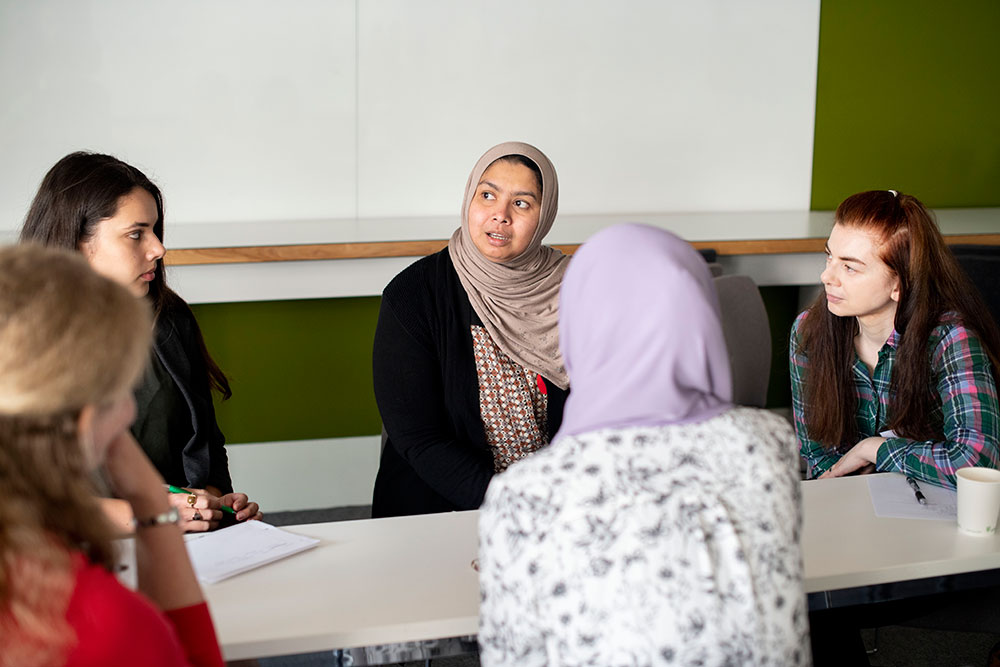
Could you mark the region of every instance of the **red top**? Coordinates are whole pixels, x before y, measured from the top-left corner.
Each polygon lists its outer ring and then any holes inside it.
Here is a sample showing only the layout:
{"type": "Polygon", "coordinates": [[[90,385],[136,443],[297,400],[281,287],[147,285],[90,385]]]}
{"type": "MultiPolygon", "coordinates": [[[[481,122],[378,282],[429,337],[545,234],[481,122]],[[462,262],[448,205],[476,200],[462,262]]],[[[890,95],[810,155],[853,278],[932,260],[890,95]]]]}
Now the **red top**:
{"type": "Polygon", "coordinates": [[[147,598],[122,586],[114,576],[99,566],[85,563],[83,556],[73,557],[77,570],[76,585],[67,610],[67,619],[77,635],[77,645],[70,651],[66,666],[98,665],[107,666],[143,665],[149,667],[177,667],[182,665],[224,667],[212,620],[206,603],[163,612],[157,609],[147,598]]]}

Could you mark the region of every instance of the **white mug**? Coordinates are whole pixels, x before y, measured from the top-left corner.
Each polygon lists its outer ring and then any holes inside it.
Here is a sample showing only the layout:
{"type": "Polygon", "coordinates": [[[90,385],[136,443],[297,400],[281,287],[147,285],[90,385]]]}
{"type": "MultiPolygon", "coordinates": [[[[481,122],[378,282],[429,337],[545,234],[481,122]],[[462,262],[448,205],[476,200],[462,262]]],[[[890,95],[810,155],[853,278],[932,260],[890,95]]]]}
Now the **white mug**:
{"type": "Polygon", "coordinates": [[[1000,470],[978,467],[960,468],[956,473],[957,483],[957,519],[959,528],[969,534],[986,536],[995,534],[998,515],[1000,515],[1000,470]]]}

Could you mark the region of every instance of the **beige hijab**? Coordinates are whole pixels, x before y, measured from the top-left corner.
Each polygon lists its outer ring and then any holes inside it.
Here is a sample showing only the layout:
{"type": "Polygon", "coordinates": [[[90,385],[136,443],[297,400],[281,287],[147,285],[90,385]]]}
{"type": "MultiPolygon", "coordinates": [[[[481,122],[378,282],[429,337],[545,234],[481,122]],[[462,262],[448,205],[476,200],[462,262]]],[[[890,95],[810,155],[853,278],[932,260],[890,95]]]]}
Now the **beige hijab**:
{"type": "Polygon", "coordinates": [[[541,244],[555,220],[558,204],[558,183],[555,169],[547,157],[535,147],[521,142],[506,142],[489,149],[477,162],[468,180],[462,210],[461,227],[455,231],[449,242],[449,254],[472,305],[493,340],[509,357],[522,366],[547,378],[563,389],[568,388],[568,379],[559,350],[558,329],[558,297],[561,281],[570,259],[559,251],[541,244]],[[494,263],[480,253],[470,235],[468,217],[470,204],[484,172],[497,159],[511,155],[521,155],[531,160],[538,166],[542,176],[542,192],[539,223],[529,246],[521,255],[505,263],[494,263]]]}

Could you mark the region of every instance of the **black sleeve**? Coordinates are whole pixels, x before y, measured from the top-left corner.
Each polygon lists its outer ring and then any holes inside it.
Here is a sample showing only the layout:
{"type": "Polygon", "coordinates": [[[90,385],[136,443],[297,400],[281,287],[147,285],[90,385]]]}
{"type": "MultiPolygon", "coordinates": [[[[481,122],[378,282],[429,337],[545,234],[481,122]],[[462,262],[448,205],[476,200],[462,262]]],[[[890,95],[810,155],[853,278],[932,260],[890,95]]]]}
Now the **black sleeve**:
{"type": "Polygon", "coordinates": [[[224,494],[234,492],[228,465],[228,457],[225,446],[225,438],[217,422],[210,386],[207,366],[198,342],[201,332],[193,313],[187,305],[177,307],[179,317],[183,318],[182,337],[184,351],[188,358],[191,370],[190,385],[191,398],[194,405],[197,428],[196,437],[204,442],[209,458],[209,468],[203,485],[216,487],[224,494]]]}
{"type": "MultiPolygon", "coordinates": [[[[214,407],[210,407],[209,415],[208,445],[210,460],[210,470],[207,485],[214,486],[224,494],[233,492],[233,486],[228,466],[228,457],[225,447],[225,438],[216,421],[214,407]]],[[[211,406],[211,399],[208,404],[211,406]]]]}
{"type": "Polygon", "coordinates": [[[430,305],[425,309],[407,307],[407,326],[403,325],[394,309],[388,289],[381,305],[374,343],[373,370],[375,395],[390,444],[429,488],[461,509],[479,508],[493,472],[492,457],[457,434],[454,424],[461,421],[448,413],[443,374],[445,365],[439,357],[439,346],[430,323],[430,305]]]}

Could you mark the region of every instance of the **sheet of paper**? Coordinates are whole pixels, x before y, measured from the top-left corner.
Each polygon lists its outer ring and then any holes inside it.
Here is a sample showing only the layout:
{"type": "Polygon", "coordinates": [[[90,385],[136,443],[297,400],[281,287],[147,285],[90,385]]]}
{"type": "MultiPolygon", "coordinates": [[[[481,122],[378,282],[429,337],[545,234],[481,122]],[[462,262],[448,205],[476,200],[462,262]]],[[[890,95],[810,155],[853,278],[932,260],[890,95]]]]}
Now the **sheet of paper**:
{"type": "Polygon", "coordinates": [[[247,521],[242,523],[200,536],[186,541],[187,550],[197,576],[202,583],[211,584],[314,547],[320,540],[290,533],[260,521],[247,521]]]}
{"type": "Polygon", "coordinates": [[[138,590],[138,583],[136,553],[134,540],[133,536],[128,536],[115,540],[116,557],[115,575],[122,585],[131,590],[138,590]]]}
{"type": "Polygon", "coordinates": [[[921,505],[917,500],[913,491],[907,483],[904,475],[894,473],[886,475],[873,475],[868,477],[868,486],[876,516],[883,518],[923,519],[957,521],[957,495],[955,491],[942,488],[925,483],[918,482],[920,489],[927,501],[927,505],[921,505]]]}

